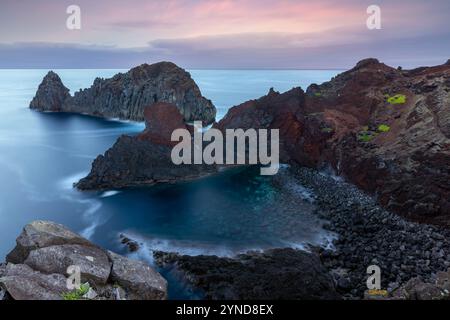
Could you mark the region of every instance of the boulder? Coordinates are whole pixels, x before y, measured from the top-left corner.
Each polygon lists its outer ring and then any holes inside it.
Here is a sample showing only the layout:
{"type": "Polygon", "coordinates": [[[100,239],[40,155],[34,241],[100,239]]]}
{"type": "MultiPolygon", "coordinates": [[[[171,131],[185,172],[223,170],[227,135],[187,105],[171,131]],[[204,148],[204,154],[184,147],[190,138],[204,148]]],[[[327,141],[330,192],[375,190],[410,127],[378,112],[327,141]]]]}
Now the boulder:
{"type": "Polygon", "coordinates": [[[128,299],[139,300],[163,300],[167,298],[167,281],[158,273],[145,263],[128,259],[125,258],[112,252],[108,252],[110,258],[112,262],[111,277],[112,281],[120,285],[127,293],[128,299]]]}
{"type": "Polygon", "coordinates": [[[66,285],[66,278],[61,274],[43,274],[34,270],[28,266],[23,264],[17,265],[8,262],[5,272],[0,279],[0,288],[4,290],[13,300],[62,300],[63,293],[68,291],[66,285]]]}
{"type": "Polygon", "coordinates": [[[35,221],[26,226],[17,240],[17,245],[8,256],[9,260],[7,264],[0,264],[0,297],[17,300],[56,300],[68,298],[66,294],[70,294],[70,299],[128,299],[145,300],[154,299],[161,300],[167,298],[167,283],[165,279],[149,266],[142,262],[134,261],[105,250],[93,244],[61,225],[47,221],[35,221]],[[81,282],[89,285],[89,291],[81,293],[67,289],[67,270],[69,266],[79,266],[81,282]],[[14,264],[12,260],[20,262],[14,264]]]}
{"type": "Polygon", "coordinates": [[[443,299],[446,295],[444,291],[435,284],[427,283],[423,282],[420,278],[413,278],[405,284],[395,291],[393,293],[393,298],[399,300],[439,300],[443,299]]]}
{"type": "Polygon", "coordinates": [[[134,68],[125,73],[120,73],[109,79],[96,79],[90,88],[78,91],[72,96],[68,94],[68,89],[64,87],[60,79],[55,73],[51,72],[45,77],[37,92],[35,97],[30,104],[30,108],[42,111],[55,111],[80,113],[109,118],[117,118],[128,120],[140,121],[144,120],[144,108],[155,103],[164,102],[176,105],[186,121],[202,121],[209,124],[214,121],[216,114],[216,109],[211,101],[202,96],[200,90],[188,72],[169,62],[161,62],[150,65],[144,64],[134,68]]]}
{"type": "Polygon", "coordinates": [[[35,221],[25,226],[22,232],[16,240],[16,246],[6,257],[6,261],[17,264],[23,263],[31,251],[39,248],[43,248],[51,246],[67,244],[78,244],[86,246],[94,246],[92,243],[61,225],[56,223],[45,221],[35,221]]]}
{"type": "Polygon", "coordinates": [[[89,282],[97,284],[106,284],[110,275],[111,265],[107,255],[103,250],[90,246],[74,245],[59,245],[36,249],[31,251],[24,263],[33,269],[48,274],[57,273],[65,275],[69,266],[76,266],[80,267],[81,273],[81,282],[89,282]]]}

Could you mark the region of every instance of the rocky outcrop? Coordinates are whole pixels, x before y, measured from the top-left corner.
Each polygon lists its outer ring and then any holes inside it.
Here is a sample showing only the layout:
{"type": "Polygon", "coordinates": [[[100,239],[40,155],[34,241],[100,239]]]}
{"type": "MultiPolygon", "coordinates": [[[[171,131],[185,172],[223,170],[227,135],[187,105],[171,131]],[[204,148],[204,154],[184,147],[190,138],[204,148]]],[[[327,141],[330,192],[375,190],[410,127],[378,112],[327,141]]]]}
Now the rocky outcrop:
{"type": "Polygon", "coordinates": [[[167,298],[167,283],[165,279],[149,266],[141,262],[131,260],[100,248],[61,225],[52,222],[36,221],[27,225],[17,240],[17,245],[6,259],[7,264],[0,266],[0,289],[4,291],[2,296],[16,300],[58,300],[70,298],[85,299],[109,299],[158,300],[167,298]],[[81,282],[84,283],[85,293],[79,290],[69,290],[67,286],[68,268],[75,265],[80,271],[81,282]]]}
{"type": "Polygon", "coordinates": [[[62,111],[62,108],[65,101],[67,101],[70,97],[69,89],[64,86],[60,78],[57,74],[52,71],[50,71],[44,78],[42,82],[39,86],[37,93],[30,104],[30,108],[38,109],[42,111],[50,111],[55,112],[62,111]]]}
{"type": "Polygon", "coordinates": [[[211,101],[203,97],[198,87],[191,77],[189,73],[170,62],[163,62],[150,65],[144,64],[132,69],[126,73],[120,73],[109,79],[96,79],[90,88],[75,92],[74,96],[70,96],[69,91],[62,83],[60,78],[52,71],[45,77],[29,107],[41,111],[52,111],[81,113],[101,117],[140,121],[144,120],[144,108],[158,102],[166,102],[176,105],[186,121],[202,121],[209,124],[215,120],[216,110],[211,101]]]}
{"type": "Polygon", "coordinates": [[[88,176],[79,181],[75,186],[81,190],[93,190],[145,186],[160,183],[170,183],[198,178],[218,171],[215,166],[199,165],[175,165],[172,160],[171,155],[173,144],[170,136],[175,129],[185,129],[192,132],[193,128],[185,124],[183,118],[175,106],[165,103],[159,103],[145,109],[146,130],[138,136],[121,136],[113,147],[108,150],[105,154],[98,157],[93,163],[91,171],[88,176]]]}
{"type": "Polygon", "coordinates": [[[219,300],[331,300],[340,299],[340,295],[336,292],[332,278],[321,264],[317,255],[291,249],[275,249],[260,253],[254,253],[242,254],[235,258],[221,258],[214,256],[182,256],[175,254],[155,252],[155,259],[159,265],[168,268],[173,268],[183,273],[193,286],[204,291],[206,299],[219,300]]]}
{"type": "Polygon", "coordinates": [[[337,174],[343,176],[364,190],[376,195],[386,208],[422,222],[428,222],[450,226],[450,111],[450,65],[446,65],[405,71],[394,69],[374,59],[367,59],[360,62],[352,69],[321,85],[311,85],[306,92],[298,88],[279,95],[272,90],[268,95],[232,108],[216,126],[221,129],[232,128],[269,128],[280,129],[281,159],[316,168],[331,166],[337,174]]]}

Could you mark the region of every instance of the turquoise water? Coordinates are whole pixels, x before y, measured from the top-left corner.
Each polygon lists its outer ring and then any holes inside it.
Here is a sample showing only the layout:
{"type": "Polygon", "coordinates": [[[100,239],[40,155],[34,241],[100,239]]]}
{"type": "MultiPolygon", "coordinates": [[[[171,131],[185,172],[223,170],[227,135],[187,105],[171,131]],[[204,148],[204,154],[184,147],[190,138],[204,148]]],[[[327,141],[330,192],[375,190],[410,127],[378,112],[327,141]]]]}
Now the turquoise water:
{"type": "MultiPolygon", "coordinates": [[[[43,114],[29,110],[28,105],[47,70],[0,70],[0,261],[14,246],[15,239],[24,225],[33,220],[51,220],[64,224],[95,242],[114,251],[125,253],[118,237],[122,232],[142,242],[142,249],[131,257],[151,261],[151,250],[165,250],[193,254],[207,254],[230,255],[246,250],[282,246],[301,246],[306,243],[325,244],[328,236],[321,228],[319,222],[309,215],[314,205],[310,201],[310,194],[294,181],[284,180],[282,174],[276,178],[261,178],[257,170],[231,171],[218,176],[183,184],[121,191],[115,190],[99,193],[82,193],[72,189],[72,183],[87,174],[94,158],[108,149],[121,134],[137,134],[144,128],[143,124],[99,119],[79,115],[63,114],[43,114]]],[[[336,71],[234,71],[192,70],[191,74],[199,85],[204,95],[212,100],[218,108],[221,118],[229,107],[266,94],[271,87],[283,92],[295,86],[305,87],[313,82],[321,83],[335,75],[336,71]]],[[[56,70],[71,92],[90,86],[96,76],[110,77],[120,70],[56,70]]],[[[186,297],[175,281],[171,280],[171,298],[186,297]]]]}

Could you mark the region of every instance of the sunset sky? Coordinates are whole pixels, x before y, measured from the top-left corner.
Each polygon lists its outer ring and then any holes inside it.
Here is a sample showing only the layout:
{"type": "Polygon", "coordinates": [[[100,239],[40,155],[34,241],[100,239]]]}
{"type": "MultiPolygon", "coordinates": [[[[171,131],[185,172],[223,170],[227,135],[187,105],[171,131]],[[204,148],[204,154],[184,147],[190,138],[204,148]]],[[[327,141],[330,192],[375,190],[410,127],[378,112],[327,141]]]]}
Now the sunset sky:
{"type": "Polygon", "coordinates": [[[0,0],[0,68],[126,68],[141,63],[169,60],[188,68],[304,68],[309,69],[348,68],[362,58],[375,57],[391,65],[409,67],[444,63],[450,56],[450,0],[317,0],[313,1],[293,0],[99,0],[0,0]],[[382,12],[382,30],[368,30],[366,26],[367,7],[372,4],[380,5],[382,12]],[[73,3],[81,8],[82,30],[70,30],[66,28],[66,8],[73,3]]]}

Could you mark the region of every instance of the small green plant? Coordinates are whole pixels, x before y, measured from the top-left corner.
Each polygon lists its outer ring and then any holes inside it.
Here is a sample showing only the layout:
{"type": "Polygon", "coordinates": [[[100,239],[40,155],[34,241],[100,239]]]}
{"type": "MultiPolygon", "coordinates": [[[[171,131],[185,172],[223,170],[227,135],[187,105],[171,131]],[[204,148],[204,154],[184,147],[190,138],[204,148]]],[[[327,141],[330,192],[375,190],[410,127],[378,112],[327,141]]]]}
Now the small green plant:
{"type": "Polygon", "coordinates": [[[313,94],[317,97],[322,97],[322,93],[321,92],[317,92],[313,94]]]}
{"type": "Polygon", "coordinates": [[[378,133],[366,130],[364,131],[359,132],[358,136],[358,140],[362,142],[369,142],[376,137],[377,134],[378,133]]]}
{"type": "Polygon", "coordinates": [[[402,94],[397,94],[393,96],[386,95],[387,102],[393,105],[404,104],[406,103],[406,96],[402,94]]]}
{"type": "Polygon", "coordinates": [[[390,131],[391,127],[390,129],[390,126],[383,124],[378,127],[378,131],[381,132],[385,133],[390,131]]]}
{"type": "Polygon", "coordinates": [[[90,287],[89,283],[85,283],[80,286],[80,288],[73,291],[69,292],[63,294],[62,297],[65,300],[81,300],[85,294],[89,292],[90,287]]]}
{"type": "Polygon", "coordinates": [[[332,133],[334,130],[332,128],[326,127],[324,128],[323,128],[320,130],[324,133],[332,133]]]}

